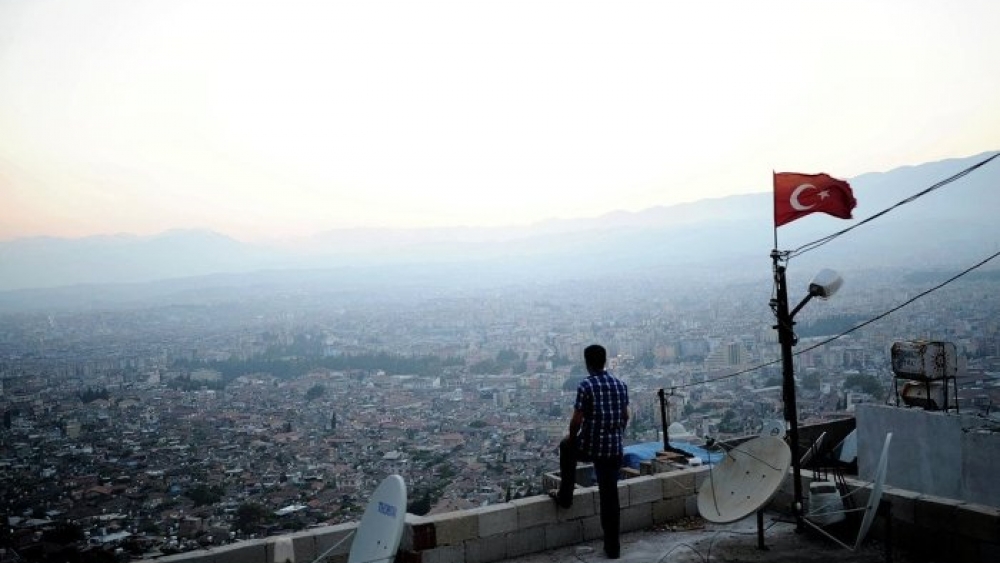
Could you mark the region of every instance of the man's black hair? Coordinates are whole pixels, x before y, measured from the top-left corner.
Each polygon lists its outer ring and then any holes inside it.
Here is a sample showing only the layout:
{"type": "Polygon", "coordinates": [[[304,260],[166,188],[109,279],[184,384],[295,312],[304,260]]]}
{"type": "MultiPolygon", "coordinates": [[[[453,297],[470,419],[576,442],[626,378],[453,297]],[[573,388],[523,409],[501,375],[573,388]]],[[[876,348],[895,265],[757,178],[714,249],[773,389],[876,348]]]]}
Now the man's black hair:
{"type": "Polygon", "coordinates": [[[600,345],[595,344],[587,347],[584,351],[585,364],[588,370],[597,371],[603,370],[605,368],[607,355],[604,347],[600,345]]]}

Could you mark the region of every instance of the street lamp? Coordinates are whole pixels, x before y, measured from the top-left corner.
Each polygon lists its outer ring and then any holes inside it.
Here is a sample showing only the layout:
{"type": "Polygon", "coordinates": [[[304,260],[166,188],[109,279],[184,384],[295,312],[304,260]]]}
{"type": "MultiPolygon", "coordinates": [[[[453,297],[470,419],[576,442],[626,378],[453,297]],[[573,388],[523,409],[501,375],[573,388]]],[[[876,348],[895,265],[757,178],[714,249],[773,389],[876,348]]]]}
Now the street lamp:
{"type": "Polygon", "coordinates": [[[803,529],[803,501],[799,447],[797,412],[792,347],[798,342],[793,330],[795,315],[814,297],[825,299],[834,296],[844,281],[834,270],[825,269],[820,271],[809,285],[808,294],[795,308],[789,311],[785,267],[778,262],[782,254],[775,249],[771,254],[774,265],[774,276],[776,287],[776,297],[769,302],[776,315],[777,323],[773,328],[777,329],[782,356],[782,391],[784,407],[784,417],[789,425],[789,437],[792,460],[794,496],[793,510],[795,514],[798,532],[803,529]]]}

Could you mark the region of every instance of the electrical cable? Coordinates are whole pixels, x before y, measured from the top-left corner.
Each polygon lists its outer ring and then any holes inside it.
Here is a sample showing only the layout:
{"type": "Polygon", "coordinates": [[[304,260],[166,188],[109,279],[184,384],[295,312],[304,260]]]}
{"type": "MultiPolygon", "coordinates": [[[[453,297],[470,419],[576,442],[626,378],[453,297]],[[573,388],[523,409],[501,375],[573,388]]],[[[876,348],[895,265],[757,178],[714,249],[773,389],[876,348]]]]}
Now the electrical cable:
{"type": "MultiPolygon", "coordinates": [[[[941,283],[912,297],[901,304],[863,322],[839,334],[803,349],[796,351],[792,356],[797,356],[823,346],[850,334],[883,318],[925,296],[947,285],[1000,256],[999,251],[969,267],[941,283]]],[[[681,389],[724,380],[780,363],[781,358],[760,364],[729,374],[697,382],[672,386],[675,389],[681,389]]]]}
{"type": "Polygon", "coordinates": [[[918,294],[912,298],[905,301],[899,305],[839,334],[796,352],[794,355],[799,355],[825,345],[877,321],[902,308],[912,303],[918,299],[943,287],[996,258],[1000,255],[1000,250],[990,256],[935,286],[918,294]]]}
{"type": "Polygon", "coordinates": [[[903,205],[916,200],[925,195],[965,176],[1000,156],[1000,151],[987,158],[915,194],[869,217],[854,225],[801,246],[798,248],[784,254],[785,261],[820,247],[840,236],[878,218],[903,205]]]}
{"type": "Polygon", "coordinates": [[[656,563],[662,563],[668,556],[681,547],[685,547],[693,552],[701,558],[702,562],[707,563],[707,560],[705,556],[701,554],[698,550],[689,544],[685,543],[678,543],[666,552],[658,559],[656,563]]]}

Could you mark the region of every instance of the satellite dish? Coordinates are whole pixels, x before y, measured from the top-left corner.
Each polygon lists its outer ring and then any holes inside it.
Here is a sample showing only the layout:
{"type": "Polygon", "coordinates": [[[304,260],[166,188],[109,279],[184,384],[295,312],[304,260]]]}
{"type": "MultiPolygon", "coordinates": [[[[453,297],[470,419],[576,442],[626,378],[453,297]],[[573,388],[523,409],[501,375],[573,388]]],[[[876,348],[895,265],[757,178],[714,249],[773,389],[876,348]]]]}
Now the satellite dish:
{"type": "Polygon", "coordinates": [[[836,460],[848,464],[855,462],[857,459],[857,429],[852,430],[836,448],[836,460]]]}
{"type": "MultiPolygon", "coordinates": [[[[888,454],[892,433],[887,433],[872,485],[872,489],[867,501],[858,535],[853,546],[848,545],[836,537],[825,531],[821,526],[824,522],[823,518],[813,520],[805,517],[804,522],[843,547],[852,551],[857,551],[861,545],[871,527],[881,499],[887,472],[888,454]]],[[[836,510],[824,513],[828,516],[836,513],[836,510]]],[[[843,499],[857,491],[857,489],[842,497],[843,499]]]]}
{"type": "Polygon", "coordinates": [[[784,420],[773,419],[764,422],[760,436],[770,436],[780,438],[785,438],[786,428],[784,420]]]}
{"type": "Polygon", "coordinates": [[[888,452],[892,436],[892,433],[887,433],[878,465],[876,471],[871,494],[869,496],[859,533],[854,548],[857,551],[869,530],[877,511],[882,494],[887,471],[888,456],[888,452]]]}
{"type": "Polygon", "coordinates": [[[700,515],[712,523],[728,523],[738,521],[763,507],[775,495],[791,464],[791,453],[788,445],[780,438],[769,436],[761,436],[744,443],[729,451],[721,462],[710,470],[709,478],[699,492],[697,502],[700,515]]]}
{"type": "Polygon", "coordinates": [[[357,529],[348,558],[348,563],[391,563],[394,559],[400,543],[405,522],[406,506],[406,491],[403,479],[398,475],[390,475],[382,481],[373,494],[369,502],[357,529]]]}

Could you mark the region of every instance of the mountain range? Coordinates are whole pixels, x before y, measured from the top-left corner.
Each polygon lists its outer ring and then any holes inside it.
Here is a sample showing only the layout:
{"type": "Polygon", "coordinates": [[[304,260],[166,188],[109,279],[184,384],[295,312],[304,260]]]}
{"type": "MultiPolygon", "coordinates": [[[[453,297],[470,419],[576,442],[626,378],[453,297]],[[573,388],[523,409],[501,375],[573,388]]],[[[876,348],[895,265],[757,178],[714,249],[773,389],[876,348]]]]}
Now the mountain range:
{"type": "MultiPolygon", "coordinates": [[[[547,221],[524,227],[407,229],[339,229],[279,245],[250,244],[210,231],[169,231],[153,236],[113,235],[68,239],[37,237],[0,242],[0,308],[22,305],[78,300],[83,296],[123,299],[229,285],[300,283],[304,278],[319,284],[413,283],[481,285],[564,280],[633,272],[669,276],[721,276],[768,275],[774,239],[771,192],[711,199],[632,212],[617,211],[593,218],[547,221]]],[[[963,177],[898,207],[796,260],[809,267],[837,265],[842,268],[888,267],[967,266],[997,251],[1000,246],[1000,157],[963,177]]],[[[995,154],[985,154],[916,165],[849,178],[858,203],[853,220],[845,221],[817,213],[777,229],[779,250],[791,250],[854,225],[995,154]]]]}

